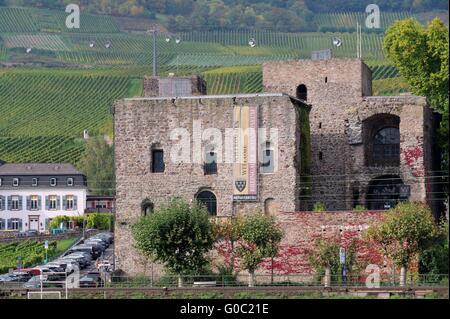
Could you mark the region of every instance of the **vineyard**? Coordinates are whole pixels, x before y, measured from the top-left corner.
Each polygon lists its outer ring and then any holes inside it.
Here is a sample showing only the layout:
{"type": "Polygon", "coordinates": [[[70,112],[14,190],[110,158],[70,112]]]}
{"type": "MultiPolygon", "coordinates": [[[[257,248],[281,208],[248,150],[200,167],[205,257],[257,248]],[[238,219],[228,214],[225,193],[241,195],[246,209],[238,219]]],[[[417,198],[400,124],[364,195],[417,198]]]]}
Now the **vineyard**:
{"type": "MultiPolygon", "coordinates": [[[[83,130],[88,130],[90,134],[111,134],[112,120],[110,108],[113,101],[125,97],[142,95],[142,77],[151,73],[153,44],[151,35],[142,30],[152,22],[86,14],[81,15],[81,29],[69,30],[65,28],[66,12],[37,9],[0,7],[0,62],[55,64],[61,68],[0,68],[0,159],[10,162],[68,162],[77,164],[84,150],[83,130]],[[133,30],[133,25],[139,28],[140,32],[121,32],[121,29],[133,30]],[[31,48],[31,52],[26,52],[25,48],[31,48]]],[[[179,75],[202,74],[208,84],[208,94],[254,93],[263,92],[261,63],[272,60],[305,59],[311,58],[311,51],[332,48],[334,57],[356,57],[356,33],[338,29],[352,27],[364,17],[353,13],[315,15],[314,22],[318,27],[336,26],[333,32],[288,33],[269,31],[247,30],[222,30],[173,34],[159,32],[157,39],[158,63],[157,67],[160,75],[172,73],[179,75]],[[342,40],[342,47],[332,46],[335,36],[342,40]],[[249,39],[255,39],[256,47],[249,46],[249,39]]],[[[409,89],[399,77],[397,69],[386,60],[382,46],[383,34],[366,31],[363,35],[363,58],[373,70],[374,94],[398,94],[409,89]]],[[[410,13],[391,13],[382,15],[382,25],[386,26],[397,19],[408,17],[410,13]]]]}
{"type": "MultiPolygon", "coordinates": [[[[346,28],[349,30],[355,30],[357,22],[364,25],[367,15],[367,14],[363,12],[351,12],[347,13],[337,13],[315,14],[313,21],[316,26],[321,30],[327,30],[325,29],[334,30],[346,28]]],[[[381,11],[380,20],[380,26],[383,31],[391,24],[397,20],[406,19],[416,16],[408,12],[385,12],[381,11]]]]}
{"type": "MultiPolygon", "coordinates": [[[[65,24],[67,15],[63,10],[52,10],[28,8],[18,8],[0,7],[0,32],[4,33],[55,32],[75,32],[66,28],[65,24]]],[[[119,25],[112,16],[103,16],[87,14],[80,15],[80,28],[75,31],[78,33],[115,33],[119,32],[119,25]]]]}
{"type": "MultiPolygon", "coordinates": [[[[36,241],[26,240],[9,244],[0,244],[0,274],[7,273],[10,268],[16,269],[19,255],[22,258],[22,267],[27,268],[35,266],[44,261],[45,257],[44,243],[36,241]]],[[[49,243],[48,256],[50,258],[59,255],[71,246],[75,242],[77,238],[68,239],[59,241],[53,241],[49,243]]]]}

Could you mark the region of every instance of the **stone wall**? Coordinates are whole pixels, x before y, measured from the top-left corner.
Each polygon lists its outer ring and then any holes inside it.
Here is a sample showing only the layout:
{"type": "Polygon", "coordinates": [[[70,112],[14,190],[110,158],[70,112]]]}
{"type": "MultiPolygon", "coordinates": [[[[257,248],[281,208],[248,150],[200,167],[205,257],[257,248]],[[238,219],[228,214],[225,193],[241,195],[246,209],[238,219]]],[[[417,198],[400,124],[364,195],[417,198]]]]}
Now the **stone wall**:
{"type": "MultiPolygon", "coordinates": [[[[183,94],[178,94],[178,96],[192,96],[207,95],[207,90],[206,83],[201,76],[179,77],[163,77],[146,76],[144,79],[144,97],[174,96],[177,96],[177,94],[165,94],[161,95],[160,88],[162,82],[175,82],[180,81],[185,83],[183,84],[188,84],[188,92],[184,92],[183,94]]],[[[175,87],[172,91],[176,91],[175,87]]]]}
{"type": "MultiPolygon", "coordinates": [[[[411,186],[411,195],[410,200],[427,201],[434,204],[436,200],[430,200],[431,188],[436,184],[427,179],[439,166],[435,159],[438,158],[434,147],[435,133],[435,125],[432,112],[425,98],[414,96],[384,97],[372,97],[372,81],[370,68],[358,59],[332,59],[323,61],[304,60],[268,62],[263,65],[263,83],[265,91],[280,91],[295,95],[298,86],[303,83],[307,88],[307,101],[313,106],[310,114],[312,162],[311,172],[312,178],[312,198],[308,202],[307,208],[311,210],[315,202],[323,202],[328,210],[340,210],[351,209],[358,203],[365,206],[365,194],[368,189],[368,184],[372,179],[386,175],[395,175],[400,177],[404,183],[411,186]],[[400,142],[401,153],[400,162],[396,167],[371,165],[367,160],[372,155],[364,138],[363,123],[373,115],[394,115],[400,118],[399,128],[401,137],[400,142]],[[360,199],[354,200],[354,193],[357,189],[360,199]]],[[[380,121],[379,126],[372,129],[377,130],[390,125],[385,121],[380,121]]]]}
{"type": "Polygon", "coordinates": [[[296,96],[297,87],[302,84],[307,87],[307,102],[313,106],[310,114],[312,163],[312,197],[308,204],[309,209],[313,208],[314,203],[319,202],[325,203],[327,210],[342,210],[351,208],[351,202],[346,201],[346,191],[341,181],[345,180],[347,155],[348,151],[345,126],[347,118],[346,109],[351,106],[360,104],[363,95],[371,95],[371,71],[358,59],[333,59],[316,61],[310,60],[268,62],[263,65],[263,84],[265,92],[283,92],[296,96]]]}
{"type": "Polygon", "coordinates": [[[300,133],[299,116],[297,110],[300,105],[288,96],[279,94],[260,96],[254,95],[168,99],[163,98],[129,99],[115,103],[115,158],[116,180],[116,251],[121,269],[134,273],[143,267],[134,249],[130,226],[141,216],[141,203],[147,199],[153,203],[156,209],[171,198],[178,197],[192,202],[200,191],[206,189],[214,193],[217,198],[217,213],[219,217],[237,215],[255,211],[264,211],[267,205],[273,211],[294,211],[299,209],[300,133]],[[194,127],[200,123],[202,129],[218,128],[224,137],[226,128],[233,128],[233,110],[235,105],[250,106],[259,106],[259,126],[269,131],[272,127],[278,130],[278,170],[272,174],[259,174],[259,194],[257,202],[233,203],[234,165],[229,163],[218,163],[218,175],[204,175],[203,162],[193,163],[173,163],[170,159],[173,143],[171,135],[174,129],[184,129],[190,132],[191,137],[190,146],[194,149],[193,134],[202,134],[194,127]],[[165,151],[165,173],[151,173],[151,149],[154,144],[165,151]]]}

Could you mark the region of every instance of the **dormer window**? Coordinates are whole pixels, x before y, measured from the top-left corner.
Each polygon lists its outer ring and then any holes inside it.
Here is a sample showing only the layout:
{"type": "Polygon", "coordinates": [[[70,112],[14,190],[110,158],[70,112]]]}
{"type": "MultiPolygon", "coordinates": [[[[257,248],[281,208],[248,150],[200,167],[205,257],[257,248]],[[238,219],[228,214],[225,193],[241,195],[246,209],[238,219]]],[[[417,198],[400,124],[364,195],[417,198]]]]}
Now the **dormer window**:
{"type": "Polygon", "coordinates": [[[50,186],[55,187],[57,185],[57,181],[56,178],[51,178],[50,181],[50,186]]]}
{"type": "Polygon", "coordinates": [[[13,187],[18,187],[19,185],[19,178],[13,178],[13,187]]]}
{"type": "Polygon", "coordinates": [[[38,179],[36,178],[32,178],[32,187],[37,187],[38,185],[38,179]]]}
{"type": "Polygon", "coordinates": [[[74,181],[73,178],[68,178],[67,181],[67,186],[72,187],[74,185],[74,181]]]}
{"type": "Polygon", "coordinates": [[[2,178],[0,178],[0,188],[2,185],[2,178]]]}

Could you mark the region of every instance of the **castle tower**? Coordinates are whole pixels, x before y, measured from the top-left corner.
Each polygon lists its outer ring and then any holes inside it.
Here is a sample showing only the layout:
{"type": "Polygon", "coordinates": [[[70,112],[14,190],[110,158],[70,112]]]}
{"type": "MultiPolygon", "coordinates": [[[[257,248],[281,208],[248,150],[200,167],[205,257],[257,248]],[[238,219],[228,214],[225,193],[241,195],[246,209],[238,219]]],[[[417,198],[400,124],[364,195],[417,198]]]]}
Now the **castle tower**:
{"type": "Polygon", "coordinates": [[[372,77],[371,70],[359,59],[331,59],[327,60],[304,60],[268,62],[263,65],[263,83],[265,92],[285,92],[306,101],[313,106],[310,115],[312,154],[311,170],[313,177],[312,198],[306,200],[307,204],[305,209],[311,209],[315,202],[323,202],[328,210],[335,210],[348,209],[349,205],[345,204],[346,191],[344,185],[346,170],[346,161],[348,152],[345,133],[346,129],[347,109],[353,105],[361,101],[363,96],[369,96],[372,92],[372,77]]]}
{"type": "Polygon", "coordinates": [[[392,96],[372,96],[372,72],[360,59],[341,59],[281,61],[268,62],[263,65],[263,83],[265,92],[284,92],[295,96],[313,106],[310,114],[311,146],[310,180],[303,179],[302,188],[310,186],[310,196],[301,197],[302,209],[312,209],[315,203],[320,202],[325,204],[327,210],[348,210],[360,205],[372,210],[386,209],[403,200],[428,202],[438,216],[436,196],[439,192],[436,173],[439,169],[439,155],[435,148],[436,119],[425,98],[410,95],[392,96]]]}

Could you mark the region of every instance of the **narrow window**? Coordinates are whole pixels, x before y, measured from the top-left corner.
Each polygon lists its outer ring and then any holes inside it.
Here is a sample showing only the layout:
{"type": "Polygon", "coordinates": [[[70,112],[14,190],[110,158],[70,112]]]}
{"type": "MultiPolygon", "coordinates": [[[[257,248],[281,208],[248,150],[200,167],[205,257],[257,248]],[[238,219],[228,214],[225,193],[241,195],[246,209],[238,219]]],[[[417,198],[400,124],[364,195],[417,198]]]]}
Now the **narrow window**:
{"type": "Polygon", "coordinates": [[[19,219],[11,219],[10,225],[9,229],[12,230],[21,230],[21,220],[19,219]]]}
{"type": "Polygon", "coordinates": [[[328,77],[325,77],[325,83],[328,83],[328,77]]]}
{"type": "Polygon", "coordinates": [[[321,152],[319,152],[319,160],[323,160],[323,153],[321,152]]]}
{"type": "Polygon", "coordinates": [[[319,129],[322,129],[322,122],[320,122],[319,125],[319,129]]]}
{"type": "Polygon", "coordinates": [[[13,185],[14,187],[18,187],[19,185],[19,178],[13,178],[13,185]]]}
{"type": "Polygon", "coordinates": [[[57,196],[53,196],[55,195],[49,197],[49,209],[52,210],[56,210],[57,208],[57,196]]]}
{"type": "Polygon", "coordinates": [[[213,149],[209,148],[210,149],[206,151],[205,156],[204,171],[204,175],[215,175],[218,173],[217,162],[217,154],[213,149]]]}
{"type": "Polygon", "coordinates": [[[152,150],[152,173],[163,173],[165,170],[164,158],[164,154],[163,150],[152,150]]]}
{"type": "Polygon", "coordinates": [[[66,197],[66,209],[69,210],[73,210],[74,208],[74,196],[70,195],[66,197]]]}
{"type": "Polygon", "coordinates": [[[38,196],[34,195],[30,197],[30,209],[33,210],[38,210],[39,205],[38,204],[39,199],[38,196]]]}
{"type": "Polygon", "coordinates": [[[274,173],[274,152],[271,147],[271,143],[270,142],[266,142],[264,147],[262,155],[261,172],[264,174],[274,173]]]}
{"type": "Polygon", "coordinates": [[[19,203],[20,201],[19,196],[13,196],[11,199],[11,210],[19,210],[20,203],[19,203]]]}
{"type": "Polygon", "coordinates": [[[303,84],[302,84],[298,86],[296,92],[297,98],[304,101],[307,101],[307,87],[303,84]]]}

